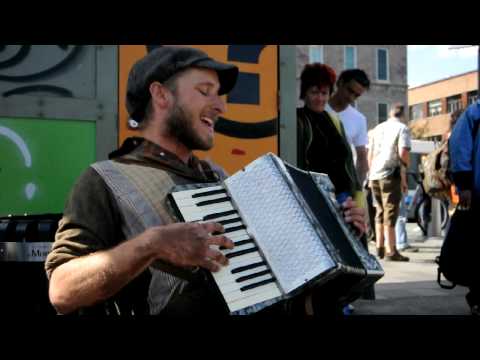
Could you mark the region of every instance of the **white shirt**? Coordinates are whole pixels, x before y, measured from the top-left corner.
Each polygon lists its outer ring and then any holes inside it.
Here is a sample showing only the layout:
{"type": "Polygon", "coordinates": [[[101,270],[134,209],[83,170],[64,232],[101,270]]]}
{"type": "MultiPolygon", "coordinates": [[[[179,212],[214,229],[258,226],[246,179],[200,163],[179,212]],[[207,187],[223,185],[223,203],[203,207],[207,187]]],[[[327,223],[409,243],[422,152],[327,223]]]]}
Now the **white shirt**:
{"type": "Polygon", "coordinates": [[[373,153],[371,166],[369,174],[369,180],[377,180],[382,179],[392,174],[396,167],[400,166],[399,150],[402,148],[411,148],[411,140],[409,128],[397,118],[389,118],[388,120],[376,126],[372,131],[369,148],[373,153]]]}
{"type": "Polygon", "coordinates": [[[348,105],[346,109],[340,112],[334,111],[331,106],[327,103],[326,107],[326,111],[337,115],[340,119],[344,127],[348,141],[351,146],[354,157],[354,162],[356,165],[356,147],[361,146],[365,146],[368,144],[367,125],[367,120],[365,116],[351,105],[348,105]]]}

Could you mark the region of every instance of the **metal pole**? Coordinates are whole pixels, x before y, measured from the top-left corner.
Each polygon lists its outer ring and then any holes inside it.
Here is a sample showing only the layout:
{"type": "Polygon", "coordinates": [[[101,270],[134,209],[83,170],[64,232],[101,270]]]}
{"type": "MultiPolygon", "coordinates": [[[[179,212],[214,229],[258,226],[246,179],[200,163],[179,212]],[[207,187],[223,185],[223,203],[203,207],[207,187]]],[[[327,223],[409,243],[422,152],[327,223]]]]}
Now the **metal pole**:
{"type": "Polygon", "coordinates": [[[279,85],[280,89],[279,104],[280,125],[279,134],[279,154],[282,159],[293,165],[297,165],[297,131],[296,108],[296,45],[279,45],[279,85]]]}
{"type": "Polygon", "coordinates": [[[432,197],[431,204],[431,216],[429,226],[428,224],[427,235],[429,237],[441,237],[442,235],[441,218],[441,213],[440,200],[433,198],[432,197]]]}

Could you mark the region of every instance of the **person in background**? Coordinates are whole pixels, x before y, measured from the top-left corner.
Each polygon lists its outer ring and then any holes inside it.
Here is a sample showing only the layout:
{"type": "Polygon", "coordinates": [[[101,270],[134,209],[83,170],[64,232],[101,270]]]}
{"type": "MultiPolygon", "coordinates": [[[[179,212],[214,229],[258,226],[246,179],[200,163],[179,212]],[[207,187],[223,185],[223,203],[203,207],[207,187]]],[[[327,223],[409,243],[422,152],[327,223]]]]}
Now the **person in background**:
{"type": "MultiPolygon", "coordinates": [[[[478,132],[480,124],[480,101],[478,100],[469,106],[456,121],[450,135],[449,140],[450,167],[451,175],[459,197],[459,203],[456,209],[472,211],[474,219],[480,219],[480,136],[478,136],[478,132]]],[[[477,271],[476,276],[477,282],[469,287],[469,292],[466,296],[466,300],[470,308],[473,315],[480,316],[480,272],[476,266],[477,271]]],[[[474,251],[474,249],[465,249],[465,251],[474,251]]],[[[472,235],[476,240],[478,240],[478,236],[472,235]]]]}
{"type": "MultiPolygon", "coordinates": [[[[343,125],[335,114],[325,110],[334,86],[336,78],[335,70],[326,64],[314,63],[305,65],[301,75],[300,99],[304,101],[304,107],[297,109],[297,152],[298,156],[297,165],[304,170],[325,173],[329,176],[335,188],[337,199],[341,204],[355,200],[355,204],[362,213],[362,217],[354,223],[360,231],[362,242],[366,247],[366,241],[363,235],[366,229],[363,193],[354,165],[352,152],[343,125]]],[[[312,305],[307,312],[330,316],[343,315],[343,308],[339,306],[337,299],[329,297],[328,294],[314,294],[306,301],[312,305]]]]}
{"type": "Polygon", "coordinates": [[[365,116],[354,107],[355,102],[370,88],[370,81],[366,73],[360,69],[350,69],[342,72],[339,77],[336,83],[336,90],[330,98],[326,106],[327,111],[336,115],[341,121],[344,127],[347,140],[351,146],[358,178],[362,185],[366,178],[366,174],[368,170],[367,151],[366,147],[368,142],[367,129],[367,120],[365,116]]]}
{"type": "Polygon", "coordinates": [[[401,174],[401,167],[409,168],[409,153],[411,146],[411,141],[409,129],[402,121],[404,114],[404,105],[395,103],[392,108],[388,119],[374,128],[369,146],[368,156],[369,164],[369,183],[372,191],[376,213],[375,221],[377,254],[382,260],[385,256],[385,261],[409,261],[408,257],[403,256],[396,248],[395,226],[399,211],[400,202],[402,198],[402,191],[406,186],[401,174]],[[385,235],[386,237],[386,252],[385,249],[385,235]]]}
{"type": "Polygon", "coordinates": [[[397,250],[401,251],[412,252],[417,252],[420,250],[418,248],[411,246],[408,240],[408,236],[406,227],[407,217],[407,207],[405,201],[406,197],[408,194],[407,170],[403,165],[401,168],[401,187],[402,195],[399,206],[399,214],[395,226],[396,244],[397,250]]]}
{"type": "MultiPolygon", "coordinates": [[[[450,118],[450,122],[448,131],[442,136],[442,141],[448,141],[451,135],[451,133],[456,123],[463,112],[463,109],[458,109],[451,114],[450,118]]],[[[452,184],[450,194],[450,210],[454,206],[458,204],[459,200],[459,198],[454,184],[452,184]]]]}

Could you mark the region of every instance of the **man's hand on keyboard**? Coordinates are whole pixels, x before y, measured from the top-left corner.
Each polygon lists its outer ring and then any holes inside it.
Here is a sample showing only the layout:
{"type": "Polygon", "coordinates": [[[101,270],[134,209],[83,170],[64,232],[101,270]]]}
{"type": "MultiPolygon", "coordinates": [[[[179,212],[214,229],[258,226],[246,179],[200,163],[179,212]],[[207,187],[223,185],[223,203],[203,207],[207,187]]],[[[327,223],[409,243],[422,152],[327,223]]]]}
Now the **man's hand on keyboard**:
{"type": "Polygon", "coordinates": [[[207,223],[178,223],[155,227],[150,229],[152,233],[152,243],[157,249],[158,258],[169,262],[175,265],[184,267],[195,266],[199,266],[214,272],[219,271],[222,265],[224,266],[228,264],[228,260],[220,251],[210,248],[210,245],[216,245],[230,249],[234,247],[233,242],[222,234],[224,231],[223,225],[213,222],[207,223]]]}
{"type": "Polygon", "coordinates": [[[358,232],[359,236],[363,235],[366,231],[365,209],[357,207],[356,202],[352,200],[349,196],[342,205],[344,213],[345,220],[346,222],[354,225],[358,232]]]}

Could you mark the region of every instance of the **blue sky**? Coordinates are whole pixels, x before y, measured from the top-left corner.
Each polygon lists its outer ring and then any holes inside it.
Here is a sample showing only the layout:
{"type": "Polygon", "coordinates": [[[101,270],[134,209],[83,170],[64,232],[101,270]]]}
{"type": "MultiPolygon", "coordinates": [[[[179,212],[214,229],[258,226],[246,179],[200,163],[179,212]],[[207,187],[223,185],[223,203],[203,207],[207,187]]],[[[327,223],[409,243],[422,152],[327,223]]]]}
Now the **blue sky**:
{"type": "Polygon", "coordinates": [[[452,45],[408,45],[407,55],[408,69],[408,83],[409,87],[413,87],[441,79],[451,76],[478,69],[478,46],[456,49],[449,49],[452,45]]]}

